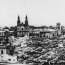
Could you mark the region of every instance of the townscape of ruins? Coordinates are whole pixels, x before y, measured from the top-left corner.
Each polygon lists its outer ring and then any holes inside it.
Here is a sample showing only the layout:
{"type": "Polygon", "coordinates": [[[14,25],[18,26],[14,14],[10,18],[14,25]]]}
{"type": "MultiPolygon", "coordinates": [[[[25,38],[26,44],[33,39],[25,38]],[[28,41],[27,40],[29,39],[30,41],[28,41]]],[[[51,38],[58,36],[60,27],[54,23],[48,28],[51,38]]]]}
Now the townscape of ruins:
{"type": "Polygon", "coordinates": [[[0,63],[9,64],[32,64],[47,65],[62,65],[62,64],[64,65],[65,63],[65,27],[61,25],[61,23],[59,22],[55,24],[57,25],[53,26],[43,26],[45,25],[41,26],[37,26],[29,25],[28,20],[28,16],[26,15],[24,23],[20,21],[20,16],[18,15],[17,21],[17,25],[15,26],[7,27],[7,26],[2,28],[1,26],[0,31],[0,63]]]}

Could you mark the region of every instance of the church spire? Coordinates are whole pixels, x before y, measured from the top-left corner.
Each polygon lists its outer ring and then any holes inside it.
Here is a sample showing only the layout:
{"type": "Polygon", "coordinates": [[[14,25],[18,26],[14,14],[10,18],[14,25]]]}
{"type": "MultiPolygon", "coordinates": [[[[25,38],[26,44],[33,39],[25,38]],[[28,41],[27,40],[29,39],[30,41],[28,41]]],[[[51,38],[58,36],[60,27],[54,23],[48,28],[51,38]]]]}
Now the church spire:
{"type": "Polygon", "coordinates": [[[25,21],[25,26],[28,26],[28,18],[26,14],[25,21]]]}
{"type": "Polygon", "coordinates": [[[20,24],[20,18],[18,14],[17,26],[21,25],[20,24]]]}
{"type": "Polygon", "coordinates": [[[26,14],[26,19],[28,19],[27,15],[26,14]]]}
{"type": "Polygon", "coordinates": [[[18,16],[18,20],[20,20],[19,14],[18,16]]]}

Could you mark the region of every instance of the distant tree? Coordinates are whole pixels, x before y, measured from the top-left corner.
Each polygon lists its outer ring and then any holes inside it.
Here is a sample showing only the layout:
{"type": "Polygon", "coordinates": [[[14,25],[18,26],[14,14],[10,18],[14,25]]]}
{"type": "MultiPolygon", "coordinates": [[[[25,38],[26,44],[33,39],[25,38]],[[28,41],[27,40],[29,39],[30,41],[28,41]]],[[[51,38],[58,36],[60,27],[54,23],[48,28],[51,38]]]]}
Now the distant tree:
{"type": "Polygon", "coordinates": [[[9,35],[9,31],[5,31],[4,34],[5,36],[3,44],[5,45],[10,41],[8,39],[9,35]]]}
{"type": "Polygon", "coordinates": [[[7,48],[9,52],[8,53],[9,55],[13,55],[14,53],[15,46],[10,45],[5,47],[7,48]]]}
{"type": "Polygon", "coordinates": [[[4,31],[5,37],[9,37],[9,31],[5,31],[5,33],[4,31]]]}
{"type": "Polygon", "coordinates": [[[16,26],[12,27],[14,26],[10,27],[10,31],[14,31],[13,34],[16,38],[17,36],[17,27],[16,26]]]}

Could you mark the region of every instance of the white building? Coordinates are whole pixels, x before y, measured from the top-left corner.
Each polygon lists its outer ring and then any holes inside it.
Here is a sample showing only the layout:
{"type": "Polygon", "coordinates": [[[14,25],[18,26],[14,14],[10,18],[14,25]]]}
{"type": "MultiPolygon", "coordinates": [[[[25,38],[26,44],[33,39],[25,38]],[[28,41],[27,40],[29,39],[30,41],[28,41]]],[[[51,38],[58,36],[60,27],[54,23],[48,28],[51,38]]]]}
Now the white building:
{"type": "Polygon", "coordinates": [[[42,37],[53,38],[55,36],[56,32],[56,30],[52,29],[45,29],[41,32],[40,33],[41,38],[42,37]]]}

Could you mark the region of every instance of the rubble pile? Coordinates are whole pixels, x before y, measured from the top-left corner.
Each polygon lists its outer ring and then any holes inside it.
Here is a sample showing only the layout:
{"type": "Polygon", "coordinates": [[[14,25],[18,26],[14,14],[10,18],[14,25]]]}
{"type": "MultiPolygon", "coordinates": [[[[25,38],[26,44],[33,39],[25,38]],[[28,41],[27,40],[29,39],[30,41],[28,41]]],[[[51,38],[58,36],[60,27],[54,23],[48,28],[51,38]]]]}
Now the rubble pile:
{"type": "MultiPolygon", "coordinates": [[[[44,64],[46,62],[51,63],[60,62],[59,59],[60,61],[62,57],[62,60],[65,60],[64,55],[63,55],[65,52],[65,47],[63,46],[58,45],[61,43],[60,40],[54,39],[53,40],[47,39],[45,40],[44,38],[42,41],[34,39],[35,40],[29,39],[28,39],[25,45],[26,46],[19,46],[19,48],[17,52],[18,56],[18,61],[21,63],[27,63],[25,64],[34,63],[39,63],[44,64]]],[[[64,45],[64,41],[62,44],[64,45]]],[[[18,48],[17,46],[16,48],[18,48]]],[[[21,43],[22,43],[22,42],[21,41],[21,43]]],[[[24,44],[24,43],[23,42],[23,44],[24,44]]]]}

